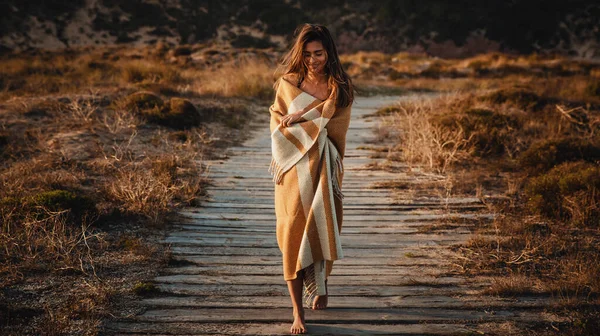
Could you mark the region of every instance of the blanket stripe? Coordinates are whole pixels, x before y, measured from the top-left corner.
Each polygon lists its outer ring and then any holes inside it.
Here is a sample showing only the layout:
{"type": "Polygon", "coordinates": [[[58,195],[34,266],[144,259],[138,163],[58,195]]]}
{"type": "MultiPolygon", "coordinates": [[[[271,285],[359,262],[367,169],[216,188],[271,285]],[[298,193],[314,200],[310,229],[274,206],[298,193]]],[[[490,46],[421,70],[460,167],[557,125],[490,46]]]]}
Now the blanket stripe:
{"type": "Polygon", "coordinates": [[[305,295],[308,301],[316,295],[326,295],[324,281],[331,272],[333,261],[343,258],[340,236],[342,213],[342,200],[341,183],[343,175],[343,156],[345,148],[345,139],[350,117],[350,107],[336,110],[335,105],[334,92],[327,100],[322,101],[304,92],[282,77],[279,84],[274,104],[270,107],[272,160],[270,171],[274,176],[275,188],[275,208],[277,219],[277,241],[283,256],[284,279],[288,280],[295,279],[297,271],[303,271],[305,276],[305,295]],[[288,127],[283,127],[279,125],[282,116],[293,113],[301,111],[302,117],[298,122],[288,127]]]}

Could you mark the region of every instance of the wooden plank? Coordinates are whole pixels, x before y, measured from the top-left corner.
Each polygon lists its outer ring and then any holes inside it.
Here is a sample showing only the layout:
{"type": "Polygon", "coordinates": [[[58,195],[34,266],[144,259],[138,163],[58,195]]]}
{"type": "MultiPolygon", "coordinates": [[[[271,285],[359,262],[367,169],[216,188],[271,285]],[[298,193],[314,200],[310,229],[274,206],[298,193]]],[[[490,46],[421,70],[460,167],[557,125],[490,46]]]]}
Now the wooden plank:
{"type": "MultiPolygon", "coordinates": [[[[489,218],[494,216],[492,214],[478,213],[471,213],[467,214],[459,213],[449,213],[441,211],[425,210],[419,210],[404,213],[394,214],[376,214],[370,215],[366,214],[358,215],[352,215],[344,216],[344,222],[355,221],[368,221],[373,222],[390,221],[394,222],[399,221],[411,220],[427,218],[432,219],[463,218],[489,218]]],[[[217,219],[241,221],[242,220],[275,220],[274,214],[249,214],[243,213],[227,215],[220,213],[214,213],[192,212],[186,211],[181,213],[184,216],[195,219],[217,219]]]]}
{"type": "MultiPolygon", "coordinates": [[[[367,309],[345,309],[338,308],[310,312],[310,321],[331,324],[341,324],[362,322],[377,323],[403,323],[407,324],[432,323],[443,321],[457,321],[473,323],[480,323],[484,321],[502,321],[507,319],[516,320],[529,320],[538,313],[527,311],[515,311],[501,310],[495,311],[493,315],[484,311],[422,308],[405,308],[401,309],[391,308],[367,309]]],[[[263,309],[217,308],[200,308],[194,309],[148,310],[135,318],[139,321],[184,322],[204,322],[213,323],[217,321],[230,323],[249,322],[289,322],[290,310],[278,308],[270,309],[267,315],[263,309]]]]}
{"type": "MultiPolygon", "coordinates": [[[[164,269],[159,273],[162,275],[206,275],[210,276],[231,275],[257,275],[282,276],[282,269],[281,265],[233,265],[227,264],[223,265],[205,264],[200,265],[175,267],[164,269]]],[[[438,276],[447,272],[447,270],[420,265],[392,266],[386,266],[368,267],[353,265],[346,265],[337,263],[332,273],[334,276],[345,276],[364,275],[375,276],[379,275],[400,276],[404,277],[413,274],[432,276],[438,276]]]]}
{"type": "MultiPolygon", "coordinates": [[[[500,309],[541,309],[547,307],[548,301],[544,298],[529,298],[507,299],[499,298],[483,300],[479,295],[466,295],[459,297],[451,297],[443,295],[414,296],[403,296],[399,295],[380,297],[371,297],[346,295],[342,296],[331,295],[327,307],[334,308],[429,308],[433,307],[459,309],[480,309],[484,308],[489,311],[500,309]]],[[[150,309],[157,309],[161,306],[168,310],[172,307],[189,308],[195,307],[202,308],[252,308],[261,307],[265,309],[278,308],[290,308],[289,298],[282,296],[254,296],[250,297],[244,296],[190,296],[163,296],[143,299],[142,303],[150,309]]]]}
{"type": "MultiPolygon", "coordinates": [[[[266,285],[229,285],[225,286],[221,284],[197,284],[175,283],[157,283],[156,286],[164,293],[170,293],[182,296],[186,295],[205,296],[245,296],[249,297],[262,296],[278,296],[283,297],[289,300],[289,294],[287,286],[282,278],[280,284],[266,285]]],[[[343,286],[330,286],[332,297],[339,296],[380,297],[395,296],[446,296],[451,297],[464,295],[467,290],[471,291],[482,290],[481,286],[477,284],[469,284],[467,288],[463,286],[443,287],[419,286],[355,286],[346,284],[343,286]]]]}
{"type": "MultiPolygon", "coordinates": [[[[259,286],[268,285],[275,285],[283,282],[283,275],[247,275],[243,274],[237,275],[220,275],[216,276],[188,274],[176,274],[172,275],[160,275],[156,277],[154,281],[160,283],[210,284],[255,285],[259,286]]],[[[335,286],[344,285],[350,282],[354,285],[371,286],[410,286],[416,283],[414,275],[367,275],[359,274],[348,276],[338,275],[329,279],[328,284],[335,286]]],[[[453,277],[445,277],[418,275],[418,283],[434,287],[455,286],[465,283],[464,279],[453,277]]]]}
{"type": "MultiPolygon", "coordinates": [[[[246,226],[232,225],[228,226],[219,224],[211,224],[209,225],[200,223],[196,224],[191,223],[186,225],[181,224],[176,226],[177,230],[192,232],[200,234],[205,233],[214,234],[221,233],[225,235],[230,234],[246,234],[244,235],[265,234],[274,233],[275,229],[274,225],[266,226],[262,226],[244,225],[246,226]]],[[[382,234],[410,234],[419,232],[414,226],[404,228],[402,227],[375,227],[366,225],[359,228],[353,227],[347,227],[343,228],[343,235],[345,236],[349,235],[382,234]]]]}
{"type": "MultiPolygon", "coordinates": [[[[292,320],[290,318],[287,322],[279,323],[194,323],[162,322],[158,324],[143,322],[118,322],[106,327],[105,331],[126,335],[182,336],[201,335],[290,335],[289,329],[292,320]]],[[[408,324],[404,323],[400,324],[389,323],[381,324],[365,324],[347,323],[343,325],[335,324],[313,323],[309,319],[307,325],[308,331],[307,335],[345,335],[350,336],[383,335],[442,335],[447,336],[485,334],[482,330],[502,330],[502,322],[499,322],[497,327],[493,322],[488,322],[484,329],[477,325],[452,322],[448,324],[438,323],[408,324]]],[[[512,327],[511,332],[517,332],[516,327],[512,327]]]]}
{"type": "MultiPolygon", "coordinates": [[[[447,261],[440,261],[430,257],[433,248],[427,246],[419,247],[415,250],[396,246],[386,247],[379,246],[367,249],[358,249],[351,247],[343,247],[344,258],[335,263],[350,263],[364,265],[365,263],[393,265],[415,265],[426,264],[436,268],[447,261]]],[[[221,256],[228,257],[235,257],[235,261],[239,263],[246,262],[250,263],[258,257],[262,260],[269,261],[277,261],[281,262],[281,253],[278,247],[221,247],[199,248],[193,246],[177,245],[172,245],[170,249],[173,255],[179,259],[187,259],[191,261],[199,263],[203,262],[202,257],[205,256],[217,257],[221,256]]],[[[205,263],[213,262],[222,263],[212,259],[207,258],[205,263]]],[[[228,261],[225,257],[224,261],[228,261]]]]}

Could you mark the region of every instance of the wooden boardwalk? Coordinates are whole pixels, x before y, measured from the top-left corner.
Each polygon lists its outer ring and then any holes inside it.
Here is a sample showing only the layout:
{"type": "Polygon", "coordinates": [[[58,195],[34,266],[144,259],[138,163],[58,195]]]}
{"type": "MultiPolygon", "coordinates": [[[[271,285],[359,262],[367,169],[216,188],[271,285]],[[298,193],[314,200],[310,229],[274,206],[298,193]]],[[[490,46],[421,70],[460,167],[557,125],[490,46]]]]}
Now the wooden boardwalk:
{"type": "MultiPolygon", "coordinates": [[[[449,245],[466,241],[470,234],[466,226],[434,231],[423,229],[452,217],[490,217],[478,200],[442,197],[434,191],[416,193],[409,190],[399,193],[383,188],[372,188],[375,184],[392,180],[411,183],[430,182],[442,177],[415,173],[403,165],[396,165],[392,172],[366,169],[367,165],[384,160],[369,158],[375,153],[364,146],[378,146],[373,128],[377,126],[377,119],[362,117],[389,103],[393,98],[359,98],[353,109],[345,161],[346,174],[343,184],[345,213],[342,236],[345,258],[335,263],[330,285],[329,309],[322,311],[305,311],[309,333],[321,335],[362,335],[383,334],[430,335],[477,334],[514,328],[513,324],[538,320],[541,304],[533,300],[506,300],[483,297],[478,294],[486,282],[457,276],[452,265],[449,245]]],[[[116,321],[107,326],[105,334],[154,335],[256,334],[261,335],[287,334],[292,320],[290,299],[282,275],[281,256],[276,243],[272,180],[267,171],[270,160],[270,142],[267,121],[263,118],[250,139],[241,146],[227,150],[228,159],[212,161],[209,176],[213,182],[208,191],[210,197],[201,208],[186,209],[189,221],[176,224],[166,239],[181,265],[165,268],[155,280],[163,293],[142,300],[148,310],[134,318],[116,321]]]]}

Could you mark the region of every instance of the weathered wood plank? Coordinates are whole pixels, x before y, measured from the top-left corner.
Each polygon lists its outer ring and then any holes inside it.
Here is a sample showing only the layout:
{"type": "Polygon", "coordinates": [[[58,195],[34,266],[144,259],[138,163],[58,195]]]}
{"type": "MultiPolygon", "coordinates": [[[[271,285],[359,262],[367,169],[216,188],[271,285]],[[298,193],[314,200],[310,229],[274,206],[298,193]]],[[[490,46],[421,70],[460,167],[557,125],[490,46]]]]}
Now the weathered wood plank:
{"type": "MultiPolygon", "coordinates": [[[[127,322],[119,322],[112,325],[110,331],[125,335],[183,336],[200,335],[289,335],[290,320],[284,323],[193,323],[163,322],[159,324],[140,322],[135,323],[127,322]]],[[[384,335],[443,335],[447,336],[485,334],[484,330],[503,330],[501,322],[497,324],[490,322],[484,328],[477,325],[460,323],[452,324],[437,323],[417,324],[396,324],[392,323],[378,324],[365,324],[347,323],[343,325],[335,324],[312,323],[308,321],[308,335],[342,335],[353,336],[384,335]]],[[[511,332],[517,332],[516,328],[512,327],[511,332]]]]}
{"type": "MultiPolygon", "coordinates": [[[[450,277],[430,276],[419,274],[415,280],[415,275],[369,275],[360,274],[347,277],[340,275],[332,277],[327,282],[333,286],[348,284],[350,282],[355,285],[370,286],[410,286],[416,283],[420,283],[434,287],[454,286],[466,283],[463,278],[450,277]]],[[[259,286],[266,285],[275,285],[283,282],[283,275],[248,275],[244,274],[234,275],[214,275],[216,276],[202,275],[176,274],[174,275],[160,275],[155,278],[155,282],[162,283],[208,284],[216,284],[255,285],[259,286]]]]}
{"type": "MultiPolygon", "coordinates": [[[[466,295],[459,297],[451,297],[443,295],[414,296],[399,296],[371,297],[346,295],[342,296],[332,295],[329,301],[329,308],[428,308],[433,307],[459,309],[477,309],[484,308],[489,311],[500,309],[515,308],[541,309],[547,307],[548,300],[544,298],[526,298],[504,299],[500,298],[483,300],[480,296],[472,295],[466,295]]],[[[151,309],[172,309],[173,307],[186,308],[196,307],[201,308],[251,308],[262,307],[266,309],[277,308],[289,308],[289,299],[284,296],[216,296],[212,297],[206,296],[189,296],[164,296],[145,299],[141,301],[151,309]]]]}
{"type": "MultiPolygon", "coordinates": [[[[480,323],[484,321],[502,321],[507,319],[516,320],[528,320],[538,312],[498,310],[492,315],[484,311],[422,308],[406,308],[402,309],[390,308],[368,309],[346,309],[338,308],[318,311],[311,311],[310,320],[314,322],[333,324],[341,324],[362,322],[379,323],[402,323],[411,324],[456,321],[475,323],[480,323]]],[[[267,314],[263,309],[211,308],[192,309],[149,310],[135,318],[139,321],[184,322],[204,322],[213,323],[217,321],[230,323],[243,322],[289,322],[290,309],[270,309],[267,314]]]]}
{"type": "MultiPolygon", "coordinates": [[[[481,290],[483,285],[470,283],[468,286],[436,287],[422,285],[402,286],[369,286],[346,284],[342,286],[331,286],[331,292],[332,296],[349,296],[372,297],[403,296],[462,296],[468,291],[474,291],[481,290]]],[[[212,296],[281,296],[289,299],[289,294],[286,283],[282,279],[280,284],[268,285],[240,285],[204,284],[168,283],[158,283],[157,286],[161,291],[178,295],[212,296]]]]}

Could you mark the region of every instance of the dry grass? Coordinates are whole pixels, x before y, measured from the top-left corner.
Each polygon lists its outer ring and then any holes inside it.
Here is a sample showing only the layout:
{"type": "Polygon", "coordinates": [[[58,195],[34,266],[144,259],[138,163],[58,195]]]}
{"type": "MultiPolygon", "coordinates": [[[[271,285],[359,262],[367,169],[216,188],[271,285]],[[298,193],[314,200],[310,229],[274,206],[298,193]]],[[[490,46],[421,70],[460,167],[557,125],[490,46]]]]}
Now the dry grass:
{"type": "Polygon", "coordinates": [[[13,55],[6,55],[0,60],[3,65],[0,69],[0,100],[6,100],[16,96],[81,93],[82,89],[88,89],[113,92],[125,89],[129,91],[145,89],[161,94],[186,96],[203,95],[270,98],[272,93],[273,74],[275,62],[279,55],[275,53],[269,54],[251,49],[237,50],[222,46],[198,46],[189,47],[189,52],[165,52],[157,48],[135,48],[121,49],[112,47],[75,49],[67,52],[56,52],[34,51],[13,55]]]}
{"type": "Polygon", "coordinates": [[[183,73],[184,77],[189,78],[191,82],[190,87],[191,91],[201,95],[232,96],[253,96],[267,99],[271,99],[274,95],[272,85],[275,81],[273,63],[264,60],[252,58],[224,64],[220,67],[212,71],[207,71],[200,73],[196,71],[187,71],[183,73]]]}
{"type": "MultiPolygon", "coordinates": [[[[228,64],[237,54],[232,50],[204,53],[204,49],[191,47],[187,53],[145,49],[86,49],[64,52],[35,52],[3,56],[0,72],[0,270],[2,298],[0,305],[0,333],[26,335],[97,334],[101,320],[130,311],[136,295],[149,292],[144,285],[169,258],[157,238],[180,206],[193,205],[203,196],[204,175],[202,161],[214,151],[235,141],[252,116],[254,107],[266,108],[264,97],[270,96],[272,81],[266,74],[270,58],[248,56],[245,64],[217,69],[214,64],[228,64]],[[141,91],[148,92],[162,101],[159,109],[131,103],[130,97],[141,91]],[[218,83],[225,75],[234,86],[224,86],[218,83]],[[239,72],[246,72],[246,76],[233,76],[239,72]]],[[[240,59],[252,52],[239,52],[240,59]]]]}
{"type": "Polygon", "coordinates": [[[378,52],[359,52],[349,55],[343,55],[341,59],[350,75],[360,80],[367,80],[377,78],[386,77],[392,81],[419,78],[449,79],[464,78],[504,78],[514,75],[521,77],[543,77],[547,76],[560,77],[582,75],[592,75],[598,72],[598,65],[581,61],[577,61],[551,56],[533,55],[510,55],[498,53],[483,54],[465,59],[442,59],[419,54],[400,53],[396,54],[386,54],[378,52]]]}
{"type": "MultiPolygon", "coordinates": [[[[393,143],[388,158],[397,157],[404,161],[446,175],[451,184],[450,192],[477,196],[497,218],[493,221],[474,226],[474,236],[466,243],[455,247],[460,256],[457,266],[468,276],[484,275],[492,278],[492,284],[482,294],[514,297],[525,296],[555,297],[559,303],[551,309],[574,319],[557,327],[566,334],[593,334],[600,296],[600,223],[598,214],[600,170],[600,101],[596,89],[598,66],[564,59],[551,60],[539,57],[511,57],[487,55],[465,60],[432,60],[420,70],[412,60],[402,61],[406,78],[397,79],[396,83],[410,89],[461,90],[427,102],[402,102],[379,111],[387,127],[377,135],[393,143]]],[[[378,67],[376,57],[363,54],[365,66],[378,67]]],[[[423,233],[452,228],[452,226],[423,226],[423,233]]],[[[440,188],[440,199],[449,196],[440,188]]]]}
{"type": "Polygon", "coordinates": [[[464,138],[464,133],[462,129],[450,129],[433,123],[429,117],[432,115],[432,110],[436,104],[429,101],[411,101],[399,103],[395,108],[398,111],[388,118],[387,122],[397,128],[398,140],[401,145],[401,156],[403,160],[412,165],[423,165],[442,173],[446,171],[447,167],[464,156],[467,151],[469,140],[464,138]]]}

